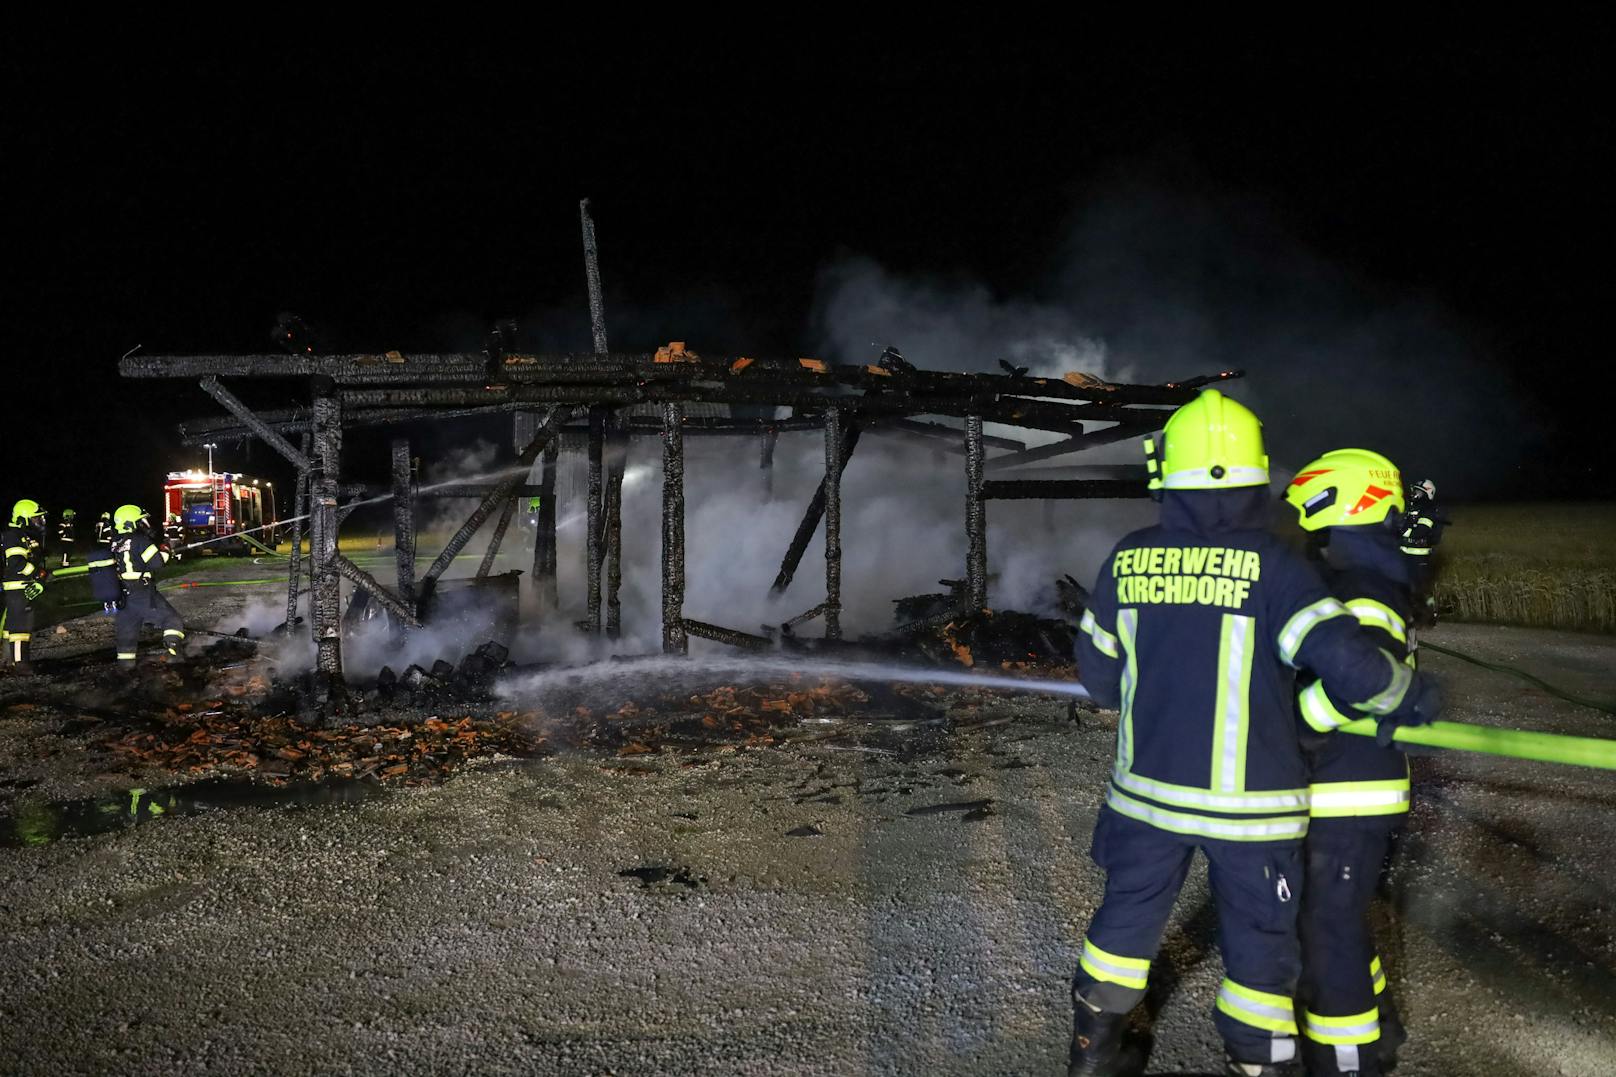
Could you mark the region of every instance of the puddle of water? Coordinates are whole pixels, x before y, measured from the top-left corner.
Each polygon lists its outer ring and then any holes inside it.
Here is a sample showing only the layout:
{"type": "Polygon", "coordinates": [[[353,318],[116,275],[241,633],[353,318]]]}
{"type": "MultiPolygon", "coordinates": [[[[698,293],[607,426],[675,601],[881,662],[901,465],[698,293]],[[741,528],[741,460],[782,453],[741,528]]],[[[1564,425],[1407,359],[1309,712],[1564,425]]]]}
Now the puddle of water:
{"type": "Polygon", "coordinates": [[[56,802],[19,800],[11,817],[0,817],[0,846],[15,847],[46,844],[66,838],[81,837],[130,828],[167,817],[223,809],[303,808],[322,805],[355,803],[376,797],[384,791],[378,784],[354,779],[332,779],[276,786],[245,781],[213,780],[155,790],[136,788],[101,797],[56,802]]]}

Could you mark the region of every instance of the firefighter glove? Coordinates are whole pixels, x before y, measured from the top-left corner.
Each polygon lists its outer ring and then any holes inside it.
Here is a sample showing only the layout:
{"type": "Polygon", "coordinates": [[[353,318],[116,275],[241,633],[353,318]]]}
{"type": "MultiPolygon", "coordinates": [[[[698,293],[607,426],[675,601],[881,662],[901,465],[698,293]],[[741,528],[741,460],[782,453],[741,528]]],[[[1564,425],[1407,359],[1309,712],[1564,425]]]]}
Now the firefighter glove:
{"type": "Polygon", "coordinates": [[[1397,709],[1379,719],[1377,726],[1376,740],[1383,747],[1389,746],[1392,742],[1395,731],[1398,727],[1427,725],[1439,718],[1443,705],[1442,693],[1436,681],[1427,674],[1416,671],[1403,701],[1397,709]]]}
{"type": "Polygon", "coordinates": [[[23,588],[23,595],[29,601],[34,601],[43,593],[44,589],[43,584],[37,581],[32,581],[23,588]]]}

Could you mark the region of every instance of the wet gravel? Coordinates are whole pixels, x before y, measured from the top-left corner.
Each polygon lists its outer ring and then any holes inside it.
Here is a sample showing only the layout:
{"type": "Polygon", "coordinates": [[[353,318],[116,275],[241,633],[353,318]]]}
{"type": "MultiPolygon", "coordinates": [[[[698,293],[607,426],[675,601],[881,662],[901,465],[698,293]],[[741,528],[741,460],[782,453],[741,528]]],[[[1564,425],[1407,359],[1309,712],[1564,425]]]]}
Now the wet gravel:
{"type": "MultiPolygon", "coordinates": [[[[0,852],[1,1069],[17,1073],[547,1073],[1060,1074],[1071,1014],[1066,984],[1102,879],[1085,854],[1115,736],[1110,715],[1067,722],[1063,703],[1023,702],[1006,709],[1017,721],[928,738],[914,751],[895,738],[622,759],[586,754],[489,762],[437,788],[401,790],[359,803],[280,810],[223,809],[152,820],[132,829],[0,852]]],[[[1609,773],[1445,754],[1415,760],[1418,803],[1381,911],[1383,950],[1412,1035],[1399,1075],[1616,1073],[1615,780],[1609,773]]],[[[1208,1013],[1220,974],[1203,871],[1196,870],[1180,902],[1158,966],[1151,1073],[1212,1072],[1220,1054],[1208,1013]]],[[[44,791],[127,787],[130,776],[94,772],[59,707],[0,711],[0,781],[37,774],[37,787],[0,786],[0,812],[44,791]]],[[[1616,698],[1616,638],[1456,625],[1429,638],[1489,658],[1517,661],[1587,692],[1616,698]]],[[[1616,735],[1616,719],[1554,700],[1526,683],[1434,655],[1457,717],[1590,735],[1616,735]]]]}

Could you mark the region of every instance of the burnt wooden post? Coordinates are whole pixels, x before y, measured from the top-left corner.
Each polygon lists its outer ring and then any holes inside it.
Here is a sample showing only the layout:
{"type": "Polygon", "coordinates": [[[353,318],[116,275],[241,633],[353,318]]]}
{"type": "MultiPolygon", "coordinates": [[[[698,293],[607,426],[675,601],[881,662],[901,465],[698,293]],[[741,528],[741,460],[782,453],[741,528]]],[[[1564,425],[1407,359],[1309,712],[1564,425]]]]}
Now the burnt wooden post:
{"type": "Polygon", "coordinates": [[[841,541],[841,476],[844,465],[843,414],[840,409],[832,408],[825,412],[825,475],[822,486],[825,493],[824,504],[826,582],[825,635],[826,639],[840,639],[841,585],[842,554],[841,541]]]}
{"type": "Polygon", "coordinates": [[[585,544],[586,592],[586,628],[593,635],[601,631],[601,574],[604,531],[604,494],[603,469],[606,408],[592,407],[589,411],[587,465],[586,540],[585,544]]]}
{"type": "Polygon", "coordinates": [[[534,572],[541,609],[554,611],[559,607],[557,538],[556,533],[557,516],[556,493],[559,462],[559,439],[550,442],[543,451],[541,481],[541,499],[534,553],[534,572]]]}
{"type": "Polygon", "coordinates": [[[778,429],[770,428],[763,432],[761,442],[760,469],[763,473],[763,501],[772,501],[774,492],[774,475],[773,468],[775,452],[779,434],[778,429]]]}
{"type": "Polygon", "coordinates": [[[505,504],[475,575],[476,579],[486,579],[497,557],[502,541],[517,508],[519,497],[512,497],[505,504]]]}
{"type": "MultiPolygon", "coordinates": [[[[297,599],[300,591],[302,562],[302,548],[305,518],[308,514],[310,473],[308,469],[300,469],[295,477],[294,510],[289,561],[286,627],[287,633],[291,634],[296,619],[297,599]]],[[[306,431],[301,438],[302,455],[307,458],[310,452],[311,436],[306,431]]]]}
{"type": "Polygon", "coordinates": [[[610,466],[606,493],[605,592],[605,631],[609,639],[619,639],[621,628],[621,605],[620,598],[622,550],[622,504],[626,449],[626,439],[614,440],[618,445],[610,466]]]}
{"type": "MultiPolygon", "coordinates": [[[[777,595],[783,593],[789,586],[824,512],[826,500],[826,484],[823,479],[811,499],[801,520],[770,592],[777,595]]],[[[856,419],[844,422],[843,445],[840,453],[838,477],[845,469],[852,453],[858,444],[861,428],[856,419]]]]}
{"type": "Polygon", "coordinates": [[[683,406],[675,401],[663,404],[662,571],[662,624],[664,653],[683,654],[689,649],[682,614],[685,586],[685,563],[683,417],[683,406]]]}
{"type": "Polygon", "coordinates": [[[966,503],[967,563],[967,602],[970,612],[985,609],[987,602],[987,558],[985,501],[983,494],[985,459],[982,416],[972,414],[965,418],[966,503]]]}
{"type": "Polygon", "coordinates": [[[340,678],[342,671],[341,640],[341,575],[338,565],[338,534],[337,513],[342,439],[341,405],[328,384],[319,387],[313,402],[312,425],[314,461],[320,475],[312,485],[312,556],[314,579],[311,609],[317,669],[328,676],[340,678]]]}
{"type": "Polygon", "coordinates": [[[395,560],[397,576],[397,592],[402,599],[413,606],[415,599],[415,557],[416,553],[415,492],[409,440],[404,438],[394,438],[391,444],[392,498],[395,529],[395,560]]]}

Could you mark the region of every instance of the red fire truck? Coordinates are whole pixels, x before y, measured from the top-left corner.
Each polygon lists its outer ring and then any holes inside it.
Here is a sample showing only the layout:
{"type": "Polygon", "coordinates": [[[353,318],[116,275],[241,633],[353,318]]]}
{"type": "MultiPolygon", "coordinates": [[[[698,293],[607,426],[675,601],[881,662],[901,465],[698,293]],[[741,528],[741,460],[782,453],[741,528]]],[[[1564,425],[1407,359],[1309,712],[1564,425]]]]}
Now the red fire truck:
{"type": "Polygon", "coordinates": [[[240,536],[244,533],[258,543],[271,546],[277,541],[277,515],[272,484],[240,473],[222,473],[190,470],[168,474],[164,492],[164,519],[152,521],[155,529],[166,529],[172,536],[177,525],[185,544],[219,539],[198,550],[234,554],[256,553],[256,547],[240,536]]]}

